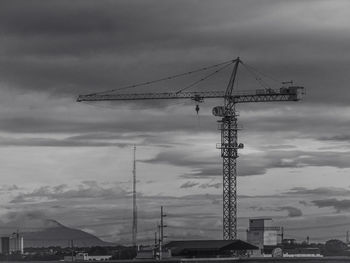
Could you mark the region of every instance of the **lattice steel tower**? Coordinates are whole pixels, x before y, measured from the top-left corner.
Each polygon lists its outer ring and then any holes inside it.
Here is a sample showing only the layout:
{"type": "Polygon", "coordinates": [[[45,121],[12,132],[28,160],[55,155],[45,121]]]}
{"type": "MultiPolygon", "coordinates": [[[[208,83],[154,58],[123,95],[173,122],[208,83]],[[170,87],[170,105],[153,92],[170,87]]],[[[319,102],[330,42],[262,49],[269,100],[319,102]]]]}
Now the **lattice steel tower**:
{"type": "Polygon", "coordinates": [[[137,244],[137,213],[136,194],[136,145],[134,145],[133,150],[133,190],[132,194],[133,202],[133,215],[132,234],[132,240],[133,246],[136,246],[137,244]]]}

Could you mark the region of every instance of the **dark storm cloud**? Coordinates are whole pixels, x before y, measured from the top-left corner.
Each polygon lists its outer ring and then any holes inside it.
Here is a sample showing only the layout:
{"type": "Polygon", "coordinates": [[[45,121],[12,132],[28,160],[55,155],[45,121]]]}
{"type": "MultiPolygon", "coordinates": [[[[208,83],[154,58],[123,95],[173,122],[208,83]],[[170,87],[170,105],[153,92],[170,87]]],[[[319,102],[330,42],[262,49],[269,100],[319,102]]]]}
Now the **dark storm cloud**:
{"type": "Polygon", "coordinates": [[[10,203],[37,202],[41,202],[47,200],[60,200],[64,199],[87,198],[87,199],[94,198],[100,198],[105,199],[126,197],[129,194],[124,190],[117,186],[106,188],[100,186],[97,182],[93,181],[85,181],[75,189],[68,188],[68,185],[59,185],[54,187],[48,186],[44,186],[37,189],[29,193],[21,193],[16,196],[10,203]]]}
{"type": "MultiPolygon", "coordinates": [[[[175,116],[171,114],[172,121],[169,121],[169,115],[165,112],[161,115],[156,117],[156,112],[148,112],[140,113],[139,115],[135,114],[132,118],[124,112],[120,113],[117,108],[113,114],[118,114],[126,118],[111,119],[113,115],[109,113],[99,119],[94,120],[84,117],[83,119],[78,116],[72,115],[73,119],[53,116],[52,118],[48,117],[35,117],[31,116],[25,117],[2,117],[2,125],[0,129],[5,132],[26,133],[76,133],[83,132],[87,133],[98,132],[116,132],[120,133],[137,132],[144,132],[175,131],[173,130],[184,131],[193,130],[196,126],[193,113],[193,108],[188,108],[189,113],[187,117],[182,115],[175,116]]],[[[215,120],[210,116],[202,116],[201,121],[201,125],[204,127],[213,126],[215,120]]],[[[151,140],[150,136],[157,136],[153,134],[144,136],[149,140],[151,140]]],[[[126,134],[121,135],[125,136],[126,134]]]]}
{"type": "MultiPolygon", "coordinates": [[[[2,72],[4,83],[18,87],[24,86],[33,89],[50,90],[55,93],[60,92],[75,94],[106,89],[130,82],[136,75],[140,79],[145,79],[146,75],[142,72],[156,61],[163,67],[174,58],[174,52],[189,48],[195,38],[190,37],[200,24],[195,22],[195,28],[186,26],[186,20],[190,18],[189,14],[181,15],[177,12],[184,13],[181,4],[168,2],[164,4],[156,1],[152,3],[113,1],[103,1],[98,4],[93,1],[62,1],[50,3],[39,1],[34,1],[29,4],[15,1],[3,5],[1,16],[1,25],[0,29],[4,36],[3,46],[6,51],[0,63],[6,66],[2,72]],[[144,62],[146,57],[148,64],[138,62],[144,62]],[[186,19],[178,19],[184,15],[186,19]],[[147,59],[151,55],[153,59],[147,59]]],[[[187,3],[190,7],[195,8],[194,3],[187,3]]]]}
{"type": "MultiPolygon", "coordinates": [[[[63,93],[71,99],[62,103],[70,108],[78,94],[104,90],[189,70],[231,58],[240,52],[249,54],[248,58],[256,67],[284,78],[294,76],[310,86],[307,95],[309,101],[338,98],[345,99],[348,93],[340,92],[344,85],[338,81],[337,91],[330,94],[330,89],[321,87],[334,86],[334,80],[339,78],[333,75],[342,74],[342,65],[347,42],[341,28],[335,31],[327,27],[323,28],[316,25],[323,19],[316,17],[311,22],[300,19],[298,12],[311,5],[300,1],[295,4],[271,1],[264,3],[253,1],[223,1],[219,4],[204,0],[200,5],[195,1],[149,1],[145,2],[135,1],[86,1],[29,1],[3,1],[0,16],[1,45],[0,74],[2,85],[12,89],[27,90],[38,90],[49,94],[47,101],[56,101],[58,93],[63,93]],[[337,67],[330,76],[328,59],[326,68],[321,64],[323,58],[314,54],[331,54],[325,50],[333,46],[332,58],[338,58],[337,67]],[[316,26],[316,30],[301,26],[309,23],[316,26]],[[294,54],[305,54],[302,59],[298,59],[294,54]],[[325,82],[319,78],[328,72],[325,82]],[[337,56],[337,50],[341,50],[341,56],[337,56]],[[293,50],[288,50],[292,42],[293,50]],[[269,54],[268,58],[262,57],[269,54]]],[[[104,116],[97,118],[86,108],[86,115],[83,119],[74,107],[69,116],[53,117],[50,110],[46,117],[34,114],[26,116],[24,108],[21,116],[7,116],[1,119],[1,130],[8,132],[40,133],[45,132],[56,133],[109,131],[109,132],[193,130],[193,120],[182,116],[171,116],[172,122],[164,122],[170,116],[149,116],[145,118],[126,118],[116,121],[104,116]]],[[[303,114],[278,115],[250,117],[245,121],[245,125],[263,131],[290,131],[293,122],[293,129],[303,133],[312,134],[317,127],[319,132],[326,118],[311,118],[306,107],[303,114]]],[[[137,105],[143,105],[143,109],[160,104],[153,102],[139,103],[123,103],[120,108],[133,108],[137,105]]],[[[201,128],[213,127],[214,117],[201,116],[201,128]]],[[[328,124],[347,129],[347,124],[334,118],[328,124]]],[[[198,175],[217,174],[217,171],[208,169],[197,171],[198,175]]],[[[164,90],[168,85],[177,87],[178,83],[163,83],[159,86],[164,90]]],[[[42,104],[42,111],[44,112],[51,106],[42,104]]],[[[328,10],[321,4],[320,11],[328,10]]],[[[226,77],[221,89],[226,86],[226,77]]],[[[165,108],[169,105],[165,103],[160,108],[165,108]]],[[[49,145],[57,142],[42,142],[49,145]]],[[[215,89],[220,86],[214,81],[215,89]]],[[[41,105],[39,100],[32,103],[41,105]]],[[[211,108],[203,106],[203,111],[211,108]]],[[[268,106],[276,109],[280,106],[268,106]]],[[[65,141],[56,143],[64,145],[65,141]]]]}
{"type": "Polygon", "coordinates": [[[220,189],[218,188],[222,187],[222,183],[205,183],[207,184],[202,184],[198,186],[201,188],[205,188],[203,189],[209,188],[213,188],[220,189]]]}
{"type": "Polygon", "coordinates": [[[323,2],[316,6],[310,2],[295,1],[291,2],[261,1],[222,1],[218,4],[211,1],[201,1],[200,5],[195,1],[98,1],[86,1],[3,1],[0,13],[0,30],[2,38],[1,80],[9,86],[24,89],[38,89],[58,93],[78,94],[107,89],[129,83],[134,83],[135,79],[146,80],[196,65],[215,62],[240,55],[246,55],[255,65],[264,67],[282,78],[296,76],[317,90],[310,99],[325,98],[325,94],[330,95],[327,99],[340,99],[347,95],[331,92],[327,89],[315,88],[321,86],[328,86],[345,72],[346,59],[348,37],[347,28],[340,28],[330,23],[324,25],[325,17],[329,19],[339,14],[329,12],[328,4],[323,2]],[[307,19],[299,14],[312,7],[317,9],[319,16],[307,19]],[[320,78],[332,65],[338,69],[324,79],[320,78]],[[321,62],[327,62],[326,69],[321,62]],[[327,55],[331,54],[332,62],[327,55]]]}
{"type": "MultiPolygon", "coordinates": [[[[314,105],[307,105],[307,101],[298,101],[300,102],[277,103],[262,103],[239,105],[238,109],[241,112],[239,122],[243,127],[244,129],[242,133],[252,130],[257,130],[260,132],[266,132],[278,134],[285,138],[288,136],[292,137],[318,139],[321,138],[338,137],[340,133],[347,133],[348,129],[349,120],[347,112],[349,108],[345,108],[334,106],[330,112],[326,110],[330,108],[322,104],[314,105]],[[337,130],[333,128],[337,126],[337,130]]],[[[273,145],[271,140],[271,146],[289,148],[293,147],[293,145],[282,143],[282,145],[273,145]]],[[[309,95],[304,99],[307,100],[309,95]]]]}
{"type": "Polygon", "coordinates": [[[330,196],[349,196],[350,194],[350,190],[348,189],[337,187],[322,187],[311,189],[303,187],[295,187],[284,193],[290,195],[311,195],[330,196]]]}
{"type": "Polygon", "coordinates": [[[185,174],[181,176],[184,178],[199,178],[209,176],[219,176],[222,172],[219,163],[220,163],[218,158],[205,159],[201,157],[195,158],[191,152],[186,153],[182,152],[170,151],[165,151],[160,153],[155,157],[151,159],[147,160],[142,160],[142,162],[156,164],[162,163],[164,164],[168,164],[180,167],[187,167],[191,168],[191,172],[185,174]]]}
{"type": "Polygon", "coordinates": [[[299,217],[303,215],[302,211],[298,208],[290,206],[282,206],[284,207],[280,207],[275,210],[280,211],[287,211],[288,213],[288,217],[299,217]]]}
{"type": "MultiPolygon", "coordinates": [[[[287,211],[287,216],[290,217],[299,217],[303,215],[302,211],[299,208],[291,206],[283,206],[275,208],[276,207],[270,207],[254,206],[249,207],[257,211],[271,212],[272,211],[287,211]]],[[[280,196],[278,195],[276,195],[272,198],[280,198],[280,196]]],[[[257,197],[253,197],[255,198],[259,198],[258,195],[257,197]]]]}
{"type": "Polygon", "coordinates": [[[27,230],[33,229],[39,229],[47,227],[51,223],[51,226],[57,226],[57,224],[52,224],[53,222],[48,222],[47,214],[42,210],[34,210],[32,211],[23,211],[9,212],[6,214],[2,216],[2,220],[0,222],[2,230],[8,228],[8,231],[14,231],[12,230],[19,226],[27,230]],[[27,226],[30,225],[29,229],[25,226],[27,226]]]}
{"type": "Polygon", "coordinates": [[[13,184],[14,185],[1,185],[0,188],[0,192],[11,192],[16,190],[20,190],[20,189],[17,185],[13,184]]]}
{"type": "Polygon", "coordinates": [[[162,148],[171,148],[173,143],[164,140],[163,143],[161,138],[156,139],[157,136],[153,135],[148,135],[136,133],[124,133],[120,134],[110,133],[99,133],[97,130],[96,133],[88,133],[81,135],[68,136],[68,137],[59,139],[49,138],[45,138],[45,136],[37,137],[15,138],[10,137],[0,136],[0,145],[5,146],[49,147],[107,147],[114,146],[122,148],[124,147],[128,147],[138,141],[137,145],[141,146],[146,145],[152,144],[154,146],[162,148]]]}
{"type": "Polygon", "coordinates": [[[142,160],[142,162],[149,163],[164,163],[171,164],[177,166],[194,166],[192,165],[204,166],[212,164],[216,164],[216,162],[214,161],[203,160],[203,158],[196,158],[189,153],[189,154],[181,152],[173,151],[164,151],[160,153],[155,157],[151,159],[146,160],[142,160]]]}
{"type": "Polygon", "coordinates": [[[19,139],[7,138],[9,139],[0,138],[0,145],[5,146],[26,146],[31,147],[29,146],[42,147],[104,147],[108,146],[127,147],[131,145],[127,143],[100,142],[85,140],[75,140],[70,138],[58,140],[59,139],[31,138],[19,139]]]}
{"type": "Polygon", "coordinates": [[[329,207],[334,208],[338,213],[342,211],[349,211],[350,209],[350,200],[348,199],[339,200],[334,198],[332,198],[330,199],[315,200],[311,202],[320,208],[329,207]]]}
{"type": "Polygon", "coordinates": [[[339,142],[337,141],[342,142],[350,142],[350,135],[348,134],[340,134],[342,135],[337,135],[326,137],[319,137],[318,139],[322,141],[334,141],[339,142]]]}
{"type": "MultiPolygon", "coordinates": [[[[284,150],[272,150],[267,152],[253,153],[246,155],[241,154],[239,161],[238,172],[239,176],[262,175],[266,173],[268,169],[279,168],[299,168],[311,166],[326,167],[326,166],[340,168],[349,168],[350,164],[348,160],[350,159],[350,152],[344,152],[340,153],[331,151],[325,151],[321,152],[315,151],[309,151],[284,150]]],[[[183,175],[184,178],[197,178],[209,176],[221,176],[222,170],[220,159],[211,157],[198,159],[188,152],[188,154],[174,151],[165,151],[160,153],[155,157],[151,159],[142,161],[148,163],[163,163],[181,167],[187,167],[191,168],[191,172],[183,175]]],[[[298,189],[293,190],[298,193],[298,189]]]]}
{"type": "Polygon", "coordinates": [[[196,182],[194,182],[189,181],[184,183],[179,187],[182,188],[191,188],[200,184],[196,182]]]}
{"type": "Polygon", "coordinates": [[[264,174],[267,169],[276,168],[298,168],[310,166],[317,166],[322,167],[326,166],[340,168],[349,168],[350,166],[348,161],[350,157],[350,152],[344,152],[340,153],[332,151],[325,151],[321,152],[315,151],[297,151],[293,150],[291,151],[270,151],[265,153],[251,154],[242,156],[240,164],[240,167],[242,167],[242,175],[259,174],[264,174]]]}

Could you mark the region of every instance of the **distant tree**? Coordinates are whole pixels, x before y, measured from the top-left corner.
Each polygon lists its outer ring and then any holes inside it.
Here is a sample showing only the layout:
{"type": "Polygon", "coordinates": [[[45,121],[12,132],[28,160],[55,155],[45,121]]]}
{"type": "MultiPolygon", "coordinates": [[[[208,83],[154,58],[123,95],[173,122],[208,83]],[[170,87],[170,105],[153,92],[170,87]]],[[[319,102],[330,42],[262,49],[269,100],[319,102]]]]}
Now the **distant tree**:
{"type": "Polygon", "coordinates": [[[91,255],[106,255],[110,254],[109,249],[106,247],[97,246],[89,248],[89,250],[87,250],[88,254],[91,255]]]}
{"type": "Polygon", "coordinates": [[[325,244],[324,251],[325,255],[332,256],[339,256],[344,255],[346,254],[347,246],[345,243],[340,240],[334,239],[330,240],[328,240],[325,244]]]}
{"type": "Polygon", "coordinates": [[[136,256],[137,252],[135,247],[121,247],[117,250],[119,251],[113,255],[112,259],[134,259],[136,256]]]}

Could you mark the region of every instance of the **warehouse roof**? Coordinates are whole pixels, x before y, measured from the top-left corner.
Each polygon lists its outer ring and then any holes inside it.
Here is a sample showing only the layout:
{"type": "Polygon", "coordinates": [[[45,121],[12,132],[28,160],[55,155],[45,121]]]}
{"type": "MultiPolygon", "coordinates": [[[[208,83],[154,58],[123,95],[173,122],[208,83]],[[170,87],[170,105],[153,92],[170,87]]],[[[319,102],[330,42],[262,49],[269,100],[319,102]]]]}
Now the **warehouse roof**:
{"type": "Polygon", "coordinates": [[[216,250],[220,251],[231,250],[254,250],[259,248],[255,246],[241,240],[191,240],[187,241],[174,241],[170,242],[164,246],[170,249],[174,249],[178,251],[183,250],[216,250]]]}

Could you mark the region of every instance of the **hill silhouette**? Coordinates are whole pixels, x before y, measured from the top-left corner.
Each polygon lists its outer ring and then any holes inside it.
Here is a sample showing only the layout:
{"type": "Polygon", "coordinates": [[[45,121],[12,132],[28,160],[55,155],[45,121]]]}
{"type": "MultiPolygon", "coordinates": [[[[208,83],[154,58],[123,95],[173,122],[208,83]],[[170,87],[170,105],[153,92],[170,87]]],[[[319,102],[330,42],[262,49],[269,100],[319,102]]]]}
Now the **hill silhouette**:
{"type": "Polygon", "coordinates": [[[106,242],[97,237],[92,234],[85,232],[81,230],[67,227],[61,224],[55,220],[49,219],[44,219],[41,223],[39,228],[37,224],[35,224],[35,227],[26,226],[25,231],[20,231],[20,235],[22,235],[24,239],[24,247],[48,247],[52,246],[69,247],[71,246],[71,239],[75,247],[81,247],[104,246],[111,246],[115,245],[114,243],[106,242]]]}

